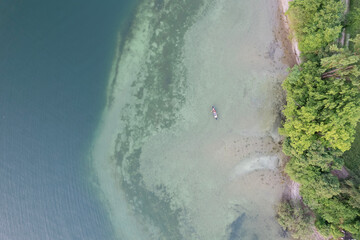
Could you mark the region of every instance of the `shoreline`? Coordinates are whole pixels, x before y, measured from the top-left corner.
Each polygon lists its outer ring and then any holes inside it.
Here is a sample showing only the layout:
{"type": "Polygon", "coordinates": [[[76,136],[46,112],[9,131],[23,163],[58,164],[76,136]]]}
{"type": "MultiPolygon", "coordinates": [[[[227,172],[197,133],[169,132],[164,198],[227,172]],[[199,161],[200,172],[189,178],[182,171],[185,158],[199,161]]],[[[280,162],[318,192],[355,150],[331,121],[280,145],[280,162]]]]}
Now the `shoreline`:
{"type": "MultiPolygon", "coordinates": [[[[290,68],[301,63],[300,52],[298,48],[298,44],[295,38],[291,39],[289,38],[292,33],[289,23],[289,19],[285,14],[289,7],[289,3],[293,0],[278,0],[278,15],[279,27],[276,32],[276,37],[279,38],[282,43],[284,54],[284,61],[290,68]]],[[[301,197],[299,192],[300,188],[300,184],[290,179],[284,171],[285,165],[289,161],[289,157],[282,153],[280,157],[282,163],[279,167],[279,169],[285,177],[285,188],[282,196],[282,200],[289,201],[301,201],[301,197]]],[[[285,97],[283,101],[283,104],[285,104],[285,97]]],[[[286,95],[286,93],[283,94],[286,95]]]]}
{"type": "Polygon", "coordinates": [[[290,54],[293,56],[291,57],[295,59],[295,64],[289,64],[292,65],[299,64],[301,63],[301,59],[300,57],[301,53],[299,49],[297,40],[293,37],[291,38],[290,36],[294,36],[293,32],[290,28],[290,23],[289,19],[286,15],[287,10],[288,12],[289,6],[289,2],[294,1],[292,0],[278,0],[280,16],[279,15],[280,25],[284,33],[287,33],[286,36],[282,36],[282,39],[284,47],[285,54],[290,54]],[[290,50],[291,48],[290,52],[285,52],[290,50]]]}
{"type": "MultiPolygon", "coordinates": [[[[277,31],[280,35],[283,46],[284,54],[284,60],[288,63],[290,67],[301,64],[300,51],[298,47],[298,43],[295,37],[290,37],[295,35],[290,28],[289,18],[285,15],[289,8],[289,2],[294,0],[278,0],[279,8],[279,19],[280,31],[277,31]]],[[[302,202],[302,198],[300,194],[300,184],[290,179],[290,177],[284,172],[285,164],[289,161],[289,157],[284,154],[281,159],[283,164],[279,168],[283,175],[285,179],[285,188],[282,197],[282,201],[302,202]]],[[[327,240],[317,230],[315,226],[313,226],[313,232],[312,236],[314,240],[327,240]]]]}

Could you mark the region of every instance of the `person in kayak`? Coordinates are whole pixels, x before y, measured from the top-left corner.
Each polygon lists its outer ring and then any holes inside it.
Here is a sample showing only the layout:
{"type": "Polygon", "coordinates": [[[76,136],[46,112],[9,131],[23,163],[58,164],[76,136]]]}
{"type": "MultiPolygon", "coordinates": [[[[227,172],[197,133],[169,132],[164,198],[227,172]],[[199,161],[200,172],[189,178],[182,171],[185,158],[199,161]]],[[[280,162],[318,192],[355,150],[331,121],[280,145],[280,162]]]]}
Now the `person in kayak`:
{"type": "Polygon", "coordinates": [[[212,106],[212,111],[210,112],[212,112],[215,119],[217,120],[217,113],[214,106],[212,106]]]}

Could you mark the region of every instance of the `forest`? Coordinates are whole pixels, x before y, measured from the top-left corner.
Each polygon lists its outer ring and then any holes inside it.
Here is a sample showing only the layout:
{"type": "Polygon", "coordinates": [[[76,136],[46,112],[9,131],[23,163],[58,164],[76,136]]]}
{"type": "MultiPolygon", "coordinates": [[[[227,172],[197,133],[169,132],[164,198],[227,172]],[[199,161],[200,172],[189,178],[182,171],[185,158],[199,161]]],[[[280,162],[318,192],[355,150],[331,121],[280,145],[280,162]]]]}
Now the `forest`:
{"type": "Polygon", "coordinates": [[[300,183],[301,202],[285,201],[278,207],[278,221],[283,228],[291,233],[295,239],[308,239],[312,232],[313,226],[325,237],[337,239],[346,235],[350,235],[356,239],[360,239],[360,173],[359,169],[360,161],[360,130],[357,126],[360,119],[360,34],[360,1],[351,0],[349,13],[347,13],[344,2],[340,0],[293,0],[290,4],[287,14],[301,53],[302,63],[294,66],[283,84],[286,94],[286,105],[283,110],[284,120],[282,127],[279,131],[285,137],[283,143],[283,151],[290,159],[286,165],[285,171],[293,181],[300,183]],[[348,36],[344,43],[340,40],[342,36],[348,36]]]}

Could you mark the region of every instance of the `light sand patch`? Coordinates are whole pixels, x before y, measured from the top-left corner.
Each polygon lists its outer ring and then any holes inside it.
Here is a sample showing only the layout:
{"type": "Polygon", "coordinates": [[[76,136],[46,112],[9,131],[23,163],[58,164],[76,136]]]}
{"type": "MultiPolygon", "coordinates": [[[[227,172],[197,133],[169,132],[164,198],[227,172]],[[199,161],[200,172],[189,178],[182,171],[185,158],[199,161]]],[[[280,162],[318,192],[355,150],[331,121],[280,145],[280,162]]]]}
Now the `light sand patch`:
{"type": "Polygon", "coordinates": [[[234,173],[232,174],[231,179],[234,179],[257,170],[265,169],[276,170],[276,169],[278,165],[278,156],[262,156],[258,157],[254,157],[246,159],[242,159],[240,163],[234,167],[234,173]]]}

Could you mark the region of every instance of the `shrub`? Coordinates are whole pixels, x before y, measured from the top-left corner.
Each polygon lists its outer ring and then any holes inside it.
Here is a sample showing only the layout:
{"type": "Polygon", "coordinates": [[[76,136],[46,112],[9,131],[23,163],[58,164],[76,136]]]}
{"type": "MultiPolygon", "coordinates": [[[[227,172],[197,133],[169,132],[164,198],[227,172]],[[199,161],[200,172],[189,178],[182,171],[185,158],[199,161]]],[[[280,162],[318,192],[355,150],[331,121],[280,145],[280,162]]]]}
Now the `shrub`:
{"type": "Polygon", "coordinates": [[[279,223],[283,228],[285,230],[291,233],[292,237],[296,239],[309,239],[313,232],[311,228],[313,224],[314,220],[310,213],[308,209],[304,207],[299,203],[295,203],[286,201],[280,204],[278,208],[277,218],[279,223]]]}

